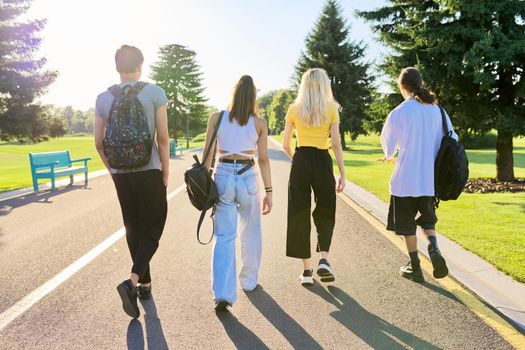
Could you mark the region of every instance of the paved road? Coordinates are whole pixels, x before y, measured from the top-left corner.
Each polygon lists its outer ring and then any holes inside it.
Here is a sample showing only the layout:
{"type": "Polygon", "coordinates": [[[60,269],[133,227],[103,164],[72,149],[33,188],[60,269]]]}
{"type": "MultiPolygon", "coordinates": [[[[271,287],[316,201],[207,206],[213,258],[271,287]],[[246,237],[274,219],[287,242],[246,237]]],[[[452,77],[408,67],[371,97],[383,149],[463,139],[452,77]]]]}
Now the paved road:
{"type": "MultiPolygon", "coordinates": [[[[331,258],[337,281],[329,285],[316,283],[312,288],[303,288],[298,282],[301,263],[285,257],[286,192],[289,163],[283,153],[272,147],[271,152],[275,199],[274,213],[264,218],[264,246],[260,285],[252,294],[239,291],[239,299],[231,312],[219,317],[213,312],[209,278],[211,246],[201,247],[195,239],[197,213],[189,203],[184,192],[177,194],[169,203],[168,219],[161,245],[152,263],[154,298],[142,304],[142,316],[132,322],[122,311],[115,287],[129,272],[129,259],[125,239],[121,239],[65,281],[0,331],[0,349],[290,349],[366,349],[512,349],[508,343],[451,294],[430,278],[428,283],[416,284],[398,277],[397,270],[407,257],[339,198],[337,204],[337,222],[331,258]]],[[[49,194],[32,195],[0,203],[0,313],[13,310],[14,305],[108,237],[122,226],[116,195],[109,175],[91,180],[88,188],[74,186],[49,194]]],[[[182,184],[182,172],[191,162],[190,154],[172,161],[172,177],[168,192],[172,192],[182,184]]],[[[209,232],[211,228],[208,221],[202,232],[209,232]]]]}

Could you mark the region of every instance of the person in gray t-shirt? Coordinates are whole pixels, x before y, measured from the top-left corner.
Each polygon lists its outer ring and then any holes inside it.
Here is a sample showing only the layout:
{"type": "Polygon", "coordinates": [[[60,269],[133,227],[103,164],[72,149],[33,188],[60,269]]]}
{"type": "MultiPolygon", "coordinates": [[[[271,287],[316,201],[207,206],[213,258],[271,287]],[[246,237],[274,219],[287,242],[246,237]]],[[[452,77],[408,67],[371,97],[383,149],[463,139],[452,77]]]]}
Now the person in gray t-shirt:
{"type": "MultiPolygon", "coordinates": [[[[144,112],[147,119],[152,139],[153,141],[155,139],[156,127],[156,111],[161,107],[167,105],[168,100],[164,91],[156,85],[151,84],[147,84],[139,93],[137,96],[143,107],[144,112]]],[[[113,103],[114,97],[109,90],[107,90],[98,96],[96,102],[95,115],[104,119],[105,123],[108,121],[110,109],[113,103]]],[[[160,161],[158,149],[156,142],[153,142],[151,157],[149,163],[143,167],[135,169],[111,169],[111,173],[121,173],[142,171],[152,169],[162,170],[162,165],[160,161]]],[[[134,80],[134,81],[122,82],[118,84],[122,89],[127,85],[133,86],[138,81],[134,80]]]]}
{"type": "MultiPolygon", "coordinates": [[[[115,185],[122,213],[128,246],[133,261],[130,278],[119,284],[117,290],[121,298],[124,311],[133,318],[139,317],[140,313],[137,302],[137,297],[148,300],[151,296],[151,280],[149,262],[157,250],[166,220],[167,210],[166,188],[168,184],[169,170],[169,141],[167,117],[167,106],[168,100],[163,90],[158,86],[148,83],[137,95],[146,116],[153,142],[153,146],[149,163],[143,167],[135,169],[112,169],[109,165],[102,146],[107,123],[114,98],[112,94],[106,90],[97,97],[95,115],[95,145],[100,156],[105,165],[110,172],[115,185]]],[[[137,84],[141,76],[141,70],[144,58],[139,49],[131,46],[124,45],[116,51],[115,58],[116,68],[120,75],[120,87],[137,84]]]]}

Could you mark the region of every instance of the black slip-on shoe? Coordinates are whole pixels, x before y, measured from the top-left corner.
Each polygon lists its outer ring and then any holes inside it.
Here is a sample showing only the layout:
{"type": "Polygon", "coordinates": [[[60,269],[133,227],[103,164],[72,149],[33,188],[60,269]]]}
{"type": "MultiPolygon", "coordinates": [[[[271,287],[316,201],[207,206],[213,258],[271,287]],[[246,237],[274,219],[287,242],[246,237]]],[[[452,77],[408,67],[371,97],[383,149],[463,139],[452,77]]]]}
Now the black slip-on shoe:
{"type": "Polygon", "coordinates": [[[133,285],[132,281],[128,279],[123,282],[117,286],[117,290],[119,294],[122,301],[122,305],[123,309],[130,317],[134,318],[138,318],[140,315],[140,313],[137,302],[137,288],[133,285]]]}
{"type": "Polygon", "coordinates": [[[220,300],[215,303],[215,308],[214,308],[216,312],[222,312],[227,311],[228,307],[231,307],[231,304],[224,300],[220,300]]]}
{"type": "Polygon", "coordinates": [[[438,279],[443,278],[447,276],[449,271],[445,260],[437,248],[436,250],[435,248],[432,244],[428,244],[428,251],[433,267],[433,276],[438,279]]]}
{"type": "Polygon", "coordinates": [[[313,275],[313,270],[311,269],[309,270],[305,270],[299,276],[301,284],[306,287],[311,286],[314,284],[313,275]]]}
{"type": "Polygon", "coordinates": [[[423,282],[425,281],[421,268],[417,268],[413,269],[412,266],[411,262],[409,261],[407,265],[400,267],[399,272],[402,277],[406,278],[415,282],[423,282]]]}
{"type": "Polygon", "coordinates": [[[152,289],[151,284],[149,287],[143,286],[142,285],[138,287],[138,293],[137,291],[138,297],[139,299],[143,300],[147,300],[151,298],[152,294],[152,289]]]}
{"type": "Polygon", "coordinates": [[[335,277],[332,272],[331,267],[327,260],[325,259],[320,259],[317,270],[317,273],[320,278],[322,282],[331,282],[335,281],[335,277]]]}

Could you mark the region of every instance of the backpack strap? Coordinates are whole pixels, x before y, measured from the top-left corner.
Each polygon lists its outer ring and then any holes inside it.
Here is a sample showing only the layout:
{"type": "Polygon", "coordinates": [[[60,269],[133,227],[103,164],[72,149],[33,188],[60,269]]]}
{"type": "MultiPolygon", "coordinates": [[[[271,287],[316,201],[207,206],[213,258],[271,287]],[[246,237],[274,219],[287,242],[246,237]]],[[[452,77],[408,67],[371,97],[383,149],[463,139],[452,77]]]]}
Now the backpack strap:
{"type": "Polygon", "coordinates": [[[446,114],[444,108],[440,105],[437,106],[439,107],[441,114],[442,120],[442,124],[444,135],[446,135],[450,133],[447,122],[446,118],[446,114]]]}
{"type": "Polygon", "coordinates": [[[108,88],[108,91],[112,94],[115,99],[121,96],[122,92],[122,88],[117,84],[113,85],[108,88]]]}
{"type": "MultiPolygon", "coordinates": [[[[211,138],[208,146],[205,152],[202,160],[202,164],[205,164],[211,151],[211,148],[215,146],[217,133],[225,111],[221,111],[218,119],[216,124],[211,138]]],[[[215,166],[214,165],[215,159],[215,151],[214,154],[211,167],[215,166]]]]}
{"type": "Polygon", "coordinates": [[[108,90],[115,98],[119,97],[123,95],[123,93],[129,93],[138,94],[148,83],[140,81],[138,81],[132,86],[130,85],[125,85],[122,89],[119,84],[112,85],[112,86],[108,88],[108,90]],[[128,87],[129,86],[129,88],[125,88],[128,87]]]}
{"type": "Polygon", "coordinates": [[[209,210],[204,210],[202,211],[198,222],[197,233],[197,238],[198,242],[202,245],[206,245],[210,243],[212,240],[214,236],[213,231],[214,233],[214,216],[216,207],[214,206],[212,210],[212,213],[210,217],[212,218],[212,226],[213,224],[212,234],[209,240],[205,243],[203,243],[200,239],[200,232],[201,226],[205,217],[206,213],[209,210]]]}

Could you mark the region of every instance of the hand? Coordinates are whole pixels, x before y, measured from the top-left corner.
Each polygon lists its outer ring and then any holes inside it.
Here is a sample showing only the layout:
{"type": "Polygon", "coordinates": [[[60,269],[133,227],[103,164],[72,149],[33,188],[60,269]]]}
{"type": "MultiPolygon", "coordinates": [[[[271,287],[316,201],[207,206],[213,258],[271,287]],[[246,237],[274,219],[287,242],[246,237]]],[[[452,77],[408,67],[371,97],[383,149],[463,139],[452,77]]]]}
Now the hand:
{"type": "Polygon", "coordinates": [[[394,163],[395,161],[395,159],[393,158],[387,158],[385,155],[383,158],[377,159],[377,162],[385,163],[386,161],[387,165],[389,163],[394,163]]]}
{"type": "Polygon", "coordinates": [[[272,193],[270,192],[268,193],[266,193],[266,195],[263,200],[263,203],[262,214],[265,215],[269,214],[271,212],[273,204],[272,193]]]}
{"type": "Polygon", "coordinates": [[[346,184],[346,179],[344,175],[339,177],[338,183],[336,191],[339,193],[343,192],[344,189],[346,184]]]}
{"type": "Polygon", "coordinates": [[[166,188],[168,187],[169,175],[169,173],[167,173],[163,172],[162,174],[163,182],[166,188]]]}

